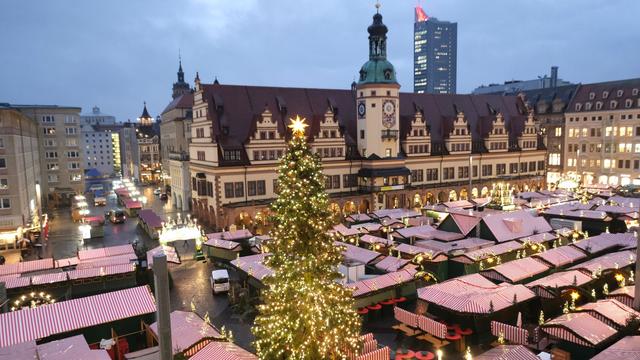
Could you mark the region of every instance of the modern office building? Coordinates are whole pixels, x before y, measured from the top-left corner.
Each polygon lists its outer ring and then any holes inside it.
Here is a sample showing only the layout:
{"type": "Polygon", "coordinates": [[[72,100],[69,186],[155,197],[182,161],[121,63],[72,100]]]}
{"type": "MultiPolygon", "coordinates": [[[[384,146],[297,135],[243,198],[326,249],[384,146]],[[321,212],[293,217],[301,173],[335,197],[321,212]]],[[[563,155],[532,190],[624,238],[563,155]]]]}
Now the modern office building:
{"type": "Polygon", "coordinates": [[[84,191],[84,167],[80,125],[80,107],[69,107],[53,105],[10,105],[31,119],[37,122],[39,126],[39,140],[41,163],[41,188],[44,205],[52,207],[69,205],[73,196],[84,191]]]}
{"type": "Polygon", "coordinates": [[[139,181],[146,183],[156,183],[160,181],[162,177],[160,147],[160,127],[159,122],[149,115],[145,102],[143,111],[138,120],[136,131],[138,145],[139,167],[139,181]]]}
{"type": "Polygon", "coordinates": [[[33,215],[41,213],[41,161],[39,139],[40,128],[36,122],[8,104],[0,104],[0,245],[13,242],[18,235],[18,229],[27,227],[30,223],[33,215]]]}
{"type": "Polygon", "coordinates": [[[172,205],[179,209],[189,209],[191,204],[191,187],[189,167],[189,157],[188,148],[191,137],[193,94],[189,85],[184,80],[184,74],[180,63],[178,73],[178,81],[173,84],[172,100],[162,112],[160,125],[162,169],[166,189],[172,196],[172,205]]]}
{"type": "Polygon", "coordinates": [[[299,115],[307,120],[306,135],[312,150],[322,158],[327,192],[331,198],[331,210],[345,214],[388,208],[420,207],[427,203],[487,196],[494,182],[508,181],[519,189],[537,189],[545,186],[545,151],[539,149],[533,114],[519,97],[496,95],[461,95],[401,93],[393,65],[387,59],[387,28],[377,12],[369,29],[369,59],[360,69],[358,82],[346,90],[225,85],[220,83],[204,84],[196,76],[189,155],[193,214],[211,227],[224,227],[234,223],[259,229],[269,213],[268,206],[277,195],[276,168],[290,138],[289,119],[299,115]]]}
{"type": "Polygon", "coordinates": [[[121,163],[119,133],[121,125],[117,123],[115,117],[101,113],[99,107],[94,106],[90,114],[84,114],[80,116],[81,122],[81,134],[82,146],[84,154],[84,167],[86,172],[91,171],[92,177],[112,177],[121,175],[121,163]]]}
{"type": "Polygon", "coordinates": [[[540,76],[536,79],[526,80],[514,80],[506,81],[502,84],[496,84],[482,85],[473,90],[471,94],[494,94],[515,95],[523,91],[529,91],[552,88],[563,87],[569,85],[575,85],[568,81],[558,78],[558,66],[552,66],[549,75],[540,76]]]}
{"type": "Polygon", "coordinates": [[[457,68],[457,23],[439,20],[434,17],[429,17],[420,5],[415,7],[414,36],[414,93],[456,94],[457,68]]]}
{"type": "Polygon", "coordinates": [[[580,85],[565,113],[565,121],[564,172],[568,175],[576,174],[581,177],[585,184],[608,184],[613,186],[633,184],[640,185],[640,78],[625,80],[580,85]]]}

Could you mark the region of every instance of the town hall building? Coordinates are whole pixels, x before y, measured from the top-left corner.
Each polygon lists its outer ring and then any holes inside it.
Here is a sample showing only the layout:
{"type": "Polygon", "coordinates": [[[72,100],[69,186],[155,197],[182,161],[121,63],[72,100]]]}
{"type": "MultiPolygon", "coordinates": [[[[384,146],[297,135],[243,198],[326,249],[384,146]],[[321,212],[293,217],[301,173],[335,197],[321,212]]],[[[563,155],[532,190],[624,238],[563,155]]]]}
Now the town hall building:
{"type": "Polygon", "coordinates": [[[443,201],[487,197],[492,184],[503,181],[520,190],[545,187],[545,148],[535,124],[533,112],[517,96],[401,93],[394,66],[387,59],[387,28],[383,23],[381,14],[377,11],[369,28],[369,59],[360,69],[358,81],[349,90],[247,86],[202,83],[196,75],[193,97],[193,120],[189,148],[193,214],[206,224],[220,228],[234,224],[258,231],[267,219],[269,203],[277,196],[276,168],[290,138],[289,119],[298,115],[307,119],[306,137],[311,147],[322,159],[332,211],[346,214],[388,208],[412,208],[443,201]]]}

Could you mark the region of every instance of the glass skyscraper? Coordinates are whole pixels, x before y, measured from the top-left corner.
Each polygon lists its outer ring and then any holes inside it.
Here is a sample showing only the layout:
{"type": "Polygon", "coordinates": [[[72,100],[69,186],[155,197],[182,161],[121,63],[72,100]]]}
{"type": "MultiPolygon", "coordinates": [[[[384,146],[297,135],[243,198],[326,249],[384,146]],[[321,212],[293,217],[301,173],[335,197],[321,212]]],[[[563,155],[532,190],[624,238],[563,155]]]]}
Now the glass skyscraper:
{"type": "Polygon", "coordinates": [[[414,38],[414,93],[456,93],[457,38],[457,23],[441,21],[436,18],[427,16],[422,7],[418,6],[415,9],[414,38]]]}

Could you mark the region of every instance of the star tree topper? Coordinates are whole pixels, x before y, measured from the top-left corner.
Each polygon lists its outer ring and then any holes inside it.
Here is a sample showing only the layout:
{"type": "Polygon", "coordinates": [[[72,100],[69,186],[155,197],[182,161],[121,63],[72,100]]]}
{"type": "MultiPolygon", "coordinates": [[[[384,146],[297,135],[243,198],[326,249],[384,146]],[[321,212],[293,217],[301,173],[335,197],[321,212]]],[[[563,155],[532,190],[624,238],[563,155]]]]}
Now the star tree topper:
{"type": "Polygon", "coordinates": [[[305,128],[309,126],[309,125],[305,123],[306,118],[299,118],[301,117],[297,114],[295,119],[291,118],[291,120],[290,118],[291,124],[287,126],[292,129],[293,135],[296,136],[303,137],[305,133],[305,128]]]}

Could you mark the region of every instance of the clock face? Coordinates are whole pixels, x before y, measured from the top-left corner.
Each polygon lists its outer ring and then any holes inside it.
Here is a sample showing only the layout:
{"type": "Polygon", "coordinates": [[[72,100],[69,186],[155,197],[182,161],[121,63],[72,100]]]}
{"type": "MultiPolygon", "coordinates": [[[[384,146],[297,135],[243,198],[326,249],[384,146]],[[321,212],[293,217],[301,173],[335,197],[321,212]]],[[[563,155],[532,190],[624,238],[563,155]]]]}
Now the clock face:
{"type": "Polygon", "coordinates": [[[382,123],[385,128],[391,128],[395,125],[396,121],[395,112],[395,103],[391,100],[386,100],[383,104],[382,113],[383,111],[383,116],[382,123]]]}
{"type": "Polygon", "coordinates": [[[364,118],[366,113],[366,106],[364,102],[359,102],[357,108],[357,110],[359,118],[364,118]]]}
{"type": "Polygon", "coordinates": [[[391,100],[385,100],[383,104],[383,112],[385,116],[390,116],[395,115],[395,103],[391,100]]]}

